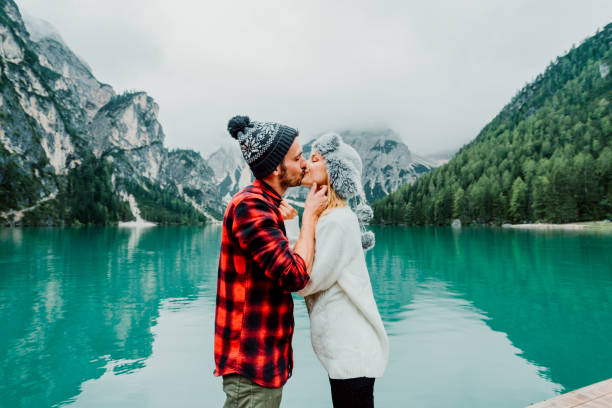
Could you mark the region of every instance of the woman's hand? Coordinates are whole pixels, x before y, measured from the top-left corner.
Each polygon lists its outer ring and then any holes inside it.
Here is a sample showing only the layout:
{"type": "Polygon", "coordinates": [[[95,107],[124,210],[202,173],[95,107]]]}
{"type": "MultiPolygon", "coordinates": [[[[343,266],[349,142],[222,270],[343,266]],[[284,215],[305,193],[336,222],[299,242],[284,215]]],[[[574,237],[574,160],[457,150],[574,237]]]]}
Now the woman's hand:
{"type": "Polygon", "coordinates": [[[315,223],[315,224],[322,212],[326,209],[327,205],[327,185],[323,185],[319,188],[316,182],[313,183],[306,199],[303,216],[303,220],[312,219],[315,223]]]}
{"type": "Polygon", "coordinates": [[[282,200],[280,204],[279,209],[284,220],[290,220],[296,217],[298,214],[297,210],[290,205],[284,200],[282,200]]]}

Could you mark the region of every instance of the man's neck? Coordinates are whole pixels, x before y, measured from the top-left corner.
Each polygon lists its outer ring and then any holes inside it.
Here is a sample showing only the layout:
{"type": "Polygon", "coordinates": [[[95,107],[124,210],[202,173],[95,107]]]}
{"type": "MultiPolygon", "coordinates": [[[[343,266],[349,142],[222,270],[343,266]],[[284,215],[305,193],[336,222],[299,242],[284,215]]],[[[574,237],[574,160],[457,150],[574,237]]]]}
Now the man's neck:
{"type": "Polygon", "coordinates": [[[285,192],[286,192],[287,188],[282,186],[279,181],[276,177],[267,177],[261,180],[265,182],[265,183],[269,185],[281,198],[285,192]]]}

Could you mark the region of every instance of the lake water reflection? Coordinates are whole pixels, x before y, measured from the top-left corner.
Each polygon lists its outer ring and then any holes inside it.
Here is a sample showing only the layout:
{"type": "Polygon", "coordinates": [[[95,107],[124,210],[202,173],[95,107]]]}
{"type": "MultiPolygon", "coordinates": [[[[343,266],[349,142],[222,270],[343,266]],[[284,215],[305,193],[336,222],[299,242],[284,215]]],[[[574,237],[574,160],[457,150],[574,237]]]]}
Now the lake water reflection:
{"type": "MultiPolygon", "coordinates": [[[[378,306],[390,336],[391,357],[385,377],[377,381],[375,392],[377,406],[456,407],[520,407],[612,376],[612,318],[612,237],[603,235],[476,229],[377,227],[377,246],[366,255],[378,306]]],[[[0,339],[0,406],[15,407],[79,406],[180,407],[221,407],[223,398],[220,380],[212,376],[213,323],[220,227],[210,226],[203,228],[175,227],[140,229],[100,228],[60,229],[0,229],[0,315],[3,330],[0,339]]],[[[311,350],[307,315],[303,300],[296,297],[295,371],[284,391],[283,407],[331,407],[327,377],[311,350]]]]}

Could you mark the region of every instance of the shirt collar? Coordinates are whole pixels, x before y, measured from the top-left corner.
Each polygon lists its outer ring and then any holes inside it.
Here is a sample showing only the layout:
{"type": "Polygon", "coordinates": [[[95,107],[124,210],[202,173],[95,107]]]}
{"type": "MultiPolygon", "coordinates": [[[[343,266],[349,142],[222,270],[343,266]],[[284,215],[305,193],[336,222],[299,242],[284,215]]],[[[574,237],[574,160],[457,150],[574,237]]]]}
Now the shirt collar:
{"type": "Polygon", "coordinates": [[[268,197],[274,202],[276,206],[279,206],[282,200],[281,196],[276,192],[273,188],[263,181],[259,179],[255,179],[253,183],[254,186],[260,188],[264,194],[268,197]]]}

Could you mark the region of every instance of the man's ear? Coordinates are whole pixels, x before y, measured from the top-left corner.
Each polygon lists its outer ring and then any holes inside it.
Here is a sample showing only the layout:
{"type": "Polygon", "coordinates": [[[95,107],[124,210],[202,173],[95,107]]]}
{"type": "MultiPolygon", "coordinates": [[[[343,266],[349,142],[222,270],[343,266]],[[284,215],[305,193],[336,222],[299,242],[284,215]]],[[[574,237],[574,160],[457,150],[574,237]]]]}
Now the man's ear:
{"type": "Polygon", "coordinates": [[[281,173],[280,166],[279,164],[271,174],[275,175],[276,176],[280,176],[281,173]]]}

